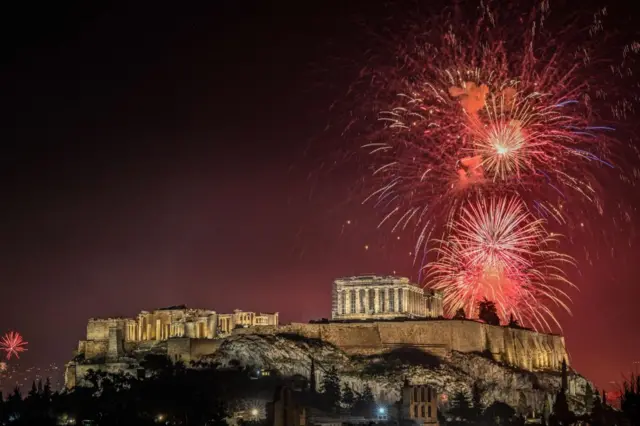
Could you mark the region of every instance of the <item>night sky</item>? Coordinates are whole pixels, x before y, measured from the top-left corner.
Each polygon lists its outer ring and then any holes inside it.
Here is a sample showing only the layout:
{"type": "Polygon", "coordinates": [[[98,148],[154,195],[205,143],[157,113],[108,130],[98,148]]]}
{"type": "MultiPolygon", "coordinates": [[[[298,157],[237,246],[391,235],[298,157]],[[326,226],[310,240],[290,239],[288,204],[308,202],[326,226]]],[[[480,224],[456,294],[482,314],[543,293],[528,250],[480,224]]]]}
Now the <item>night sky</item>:
{"type": "MultiPolygon", "coordinates": [[[[283,323],[330,316],[331,282],[335,277],[364,273],[417,275],[411,265],[411,241],[375,229],[380,217],[353,195],[360,175],[354,164],[335,164],[334,148],[341,143],[326,126],[336,120],[330,106],[357,76],[333,65],[335,57],[348,55],[355,32],[354,18],[372,19],[392,12],[384,6],[362,10],[328,6],[339,2],[282,2],[276,7],[264,2],[217,1],[213,7],[188,9],[180,4],[94,9],[60,5],[2,15],[4,52],[0,73],[2,116],[0,255],[0,331],[19,330],[30,343],[22,361],[33,364],[64,363],[85,333],[88,317],[132,315],[144,309],[180,304],[229,312],[234,309],[280,312],[283,323]]],[[[580,273],[572,277],[582,290],[573,294],[573,317],[560,314],[573,366],[599,386],[608,386],[640,360],[638,331],[638,242],[622,239],[611,244],[615,256],[604,255],[592,265],[582,261],[580,273]]]]}

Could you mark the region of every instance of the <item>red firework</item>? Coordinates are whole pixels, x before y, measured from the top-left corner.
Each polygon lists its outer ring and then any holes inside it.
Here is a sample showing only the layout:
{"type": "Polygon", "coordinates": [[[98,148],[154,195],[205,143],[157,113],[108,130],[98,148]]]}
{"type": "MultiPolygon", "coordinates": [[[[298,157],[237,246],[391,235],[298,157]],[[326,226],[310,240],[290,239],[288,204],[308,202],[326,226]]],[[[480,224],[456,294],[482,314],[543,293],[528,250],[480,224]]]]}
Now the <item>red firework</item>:
{"type": "Polygon", "coordinates": [[[494,301],[502,318],[507,319],[512,315],[522,323],[537,329],[551,329],[548,319],[558,324],[553,313],[546,305],[549,301],[569,311],[566,302],[570,299],[558,284],[573,285],[565,278],[561,265],[574,263],[571,258],[550,249],[556,238],[545,231],[542,220],[533,218],[519,198],[484,198],[463,208],[454,220],[450,235],[440,242],[440,246],[434,249],[438,258],[427,265],[429,284],[432,288],[443,291],[447,313],[452,315],[461,307],[471,317],[477,316],[478,302],[485,299],[494,301]]]}
{"type": "Polygon", "coordinates": [[[415,223],[419,234],[415,254],[429,239],[430,233],[450,220],[466,199],[489,195],[519,194],[537,217],[552,219],[561,225],[580,223],[590,209],[603,213],[599,178],[606,170],[622,176],[612,158],[617,134],[610,122],[621,122],[633,105],[623,96],[618,77],[630,73],[634,54],[640,50],[640,44],[626,46],[615,61],[600,61],[597,54],[605,11],[598,12],[584,31],[550,32],[548,3],[544,2],[528,14],[502,16],[490,6],[481,6],[479,18],[471,22],[456,15],[414,26],[408,30],[407,42],[394,42],[393,64],[372,67],[372,88],[377,104],[382,103],[380,121],[364,145],[373,156],[373,173],[376,187],[366,199],[385,211],[381,224],[391,220],[394,231],[415,223]]]}
{"type": "Polygon", "coordinates": [[[22,337],[18,332],[11,331],[6,334],[0,339],[0,350],[5,351],[7,360],[10,360],[12,355],[15,355],[16,358],[19,358],[19,353],[23,352],[27,350],[24,346],[28,344],[28,342],[24,341],[22,337]]]}
{"type": "MultiPolygon", "coordinates": [[[[620,139],[626,138],[620,130],[639,97],[634,75],[640,43],[618,44],[604,30],[605,8],[583,21],[559,22],[562,13],[551,14],[546,0],[525,11],[515,4],[507,8],[490,0],[463,11],[456,5],[434,20],[410,17],[388,34],[380,49],[371,49],[371,63],[359,73],[367,88],[359,103],[365,107],[357,134],[366,134],[366,142],[360,144],[370,153],[366,160],[372,174],[372,187],[365,200],[383,212],[379,226],[389,223],[392,232],[412,227],[416,235],[415,261],[428,261],[427,244],[435,233],[444,235],[435,251],[438,258],[425,266],[427,285],[443,291],[449,315],[461,307],[474,316],[478,301],[486,298],[495,302],[503,318],[512,315],[522,323],[537,328],[551,329],[551,323],[559,326],[550,307],[555,304],[568,311],[569,298],[558,283],[569,284],[562,268],[573,259],[548,248],[555,238],[544,229],[547,220],[570,231],[581,229],[592,214],[604,215],[604,193],[601,182],[616,176],[625,184],[637,179],[621,169],[620,139]],[[375,112],[376,122],[367,119],[375,112]]],[[[618,200],[611,216],[615,225],[619,213],[628,224],[630,216],[618,200]]],[[[352,121],[346,128],[356,128],[360,123],[352,121]]]]}

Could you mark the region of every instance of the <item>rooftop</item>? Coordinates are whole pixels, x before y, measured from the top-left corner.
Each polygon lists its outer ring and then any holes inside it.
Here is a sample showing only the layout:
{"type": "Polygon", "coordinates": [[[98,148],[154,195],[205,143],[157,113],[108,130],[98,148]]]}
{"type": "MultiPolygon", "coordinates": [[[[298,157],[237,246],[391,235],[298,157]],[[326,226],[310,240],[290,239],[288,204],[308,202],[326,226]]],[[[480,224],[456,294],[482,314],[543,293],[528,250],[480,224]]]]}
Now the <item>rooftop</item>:
{"type": "Polygon", "coordinates": [[[399,281],[404,282],[410,282],[409,278],[405,277],[395,276],[385,276],[370,274],[365,275],[346,277],[339,278],[334,281],[339,282],[372,282],[370,281],[387,282],[391,281],[395,282],[399,281]]]}
{"type": "Polygon", "coordinates": [[[176,305],[157,309],[158,311],[173,310],[184,310],[188,309],[186,305],[182,304],[183,305],[176,305]]]}

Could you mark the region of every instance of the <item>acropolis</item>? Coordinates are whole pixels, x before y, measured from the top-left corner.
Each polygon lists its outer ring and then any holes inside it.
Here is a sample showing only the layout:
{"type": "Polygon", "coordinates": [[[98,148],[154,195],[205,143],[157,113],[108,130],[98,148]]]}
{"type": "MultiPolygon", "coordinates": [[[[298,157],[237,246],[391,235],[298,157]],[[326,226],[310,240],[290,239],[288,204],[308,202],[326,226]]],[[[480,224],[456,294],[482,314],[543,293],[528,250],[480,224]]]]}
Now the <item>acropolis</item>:
{"type": "Polygon", "coordinates": [[[529,371],[558,370],[563,360],[568,360],[564,338],[558,335],[539,333],[528,329],[489,325],[475,320],[444,318],[442,312],[442,294],[435,292],[425,291],[406,278],[369,275],[336,279],[333,284],[331,319],[319,322],[279,325],[279,313],[256,313],[237,310],[230,314],[219,314],[212,310],[187,308],[183,305],[141,312],[134,318],[93,318],[88,321],[86,339],[80,341],[72,361],[66,365],[65,382],[68,387],[74,387],[91,370],[140,374],[140,361],[147,353],[164,354],[174,361],[192,362],[214,354],[227,337],[247,334],[264,335],[296,335],[304,338],[321,340],[341,350],[347,355],[366,356],[379,354],[401,347],[409,347],[444,358],[449,357],[453,351],[464,353],[483,353],[498,362],[529,371]]]}

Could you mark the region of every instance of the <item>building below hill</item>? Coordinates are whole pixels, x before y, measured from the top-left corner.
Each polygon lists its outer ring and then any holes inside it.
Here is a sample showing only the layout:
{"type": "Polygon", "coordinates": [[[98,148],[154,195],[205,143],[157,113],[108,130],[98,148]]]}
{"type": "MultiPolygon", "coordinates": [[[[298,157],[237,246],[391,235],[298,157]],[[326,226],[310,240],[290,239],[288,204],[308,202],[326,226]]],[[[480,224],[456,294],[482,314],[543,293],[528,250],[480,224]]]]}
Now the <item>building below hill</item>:
{"type": "Polygon", "coordinates": [[[354,407],[343,407],[338,410],[327,410],[326,401],[318,396],[314,389],[295,391],[288,386],[281,386],[276,389],[274,400],[266,405],[267,424],[274,426],[335,426],[383,424],[397,424],[403,426],[438,426],[438,408],[439,394],[435,388],[426,384],[412,384],[406,379],[400,393],[400,400],[396,402],[388,401],[369,407],[354,412],[354,407]]]}
{"type": "Polygon", "coordinates": [[[408,278],[402,277],[367,275],[336,279],[333,284],[332,299],[332,320],[361,320],[395,318],[401,317],[412,318],[443,317],[442,293],[424,289],[411,282],[408,278]]]}
{"type": "Polygon", "coordinates": [[[401,407],[403,424],[416,425],[427,425],[438,426],[438,417],[437,413],[439,400],[437,391],[431,386],[423,384],[410,384],[407,379],[402,389],[401,407]]]}

